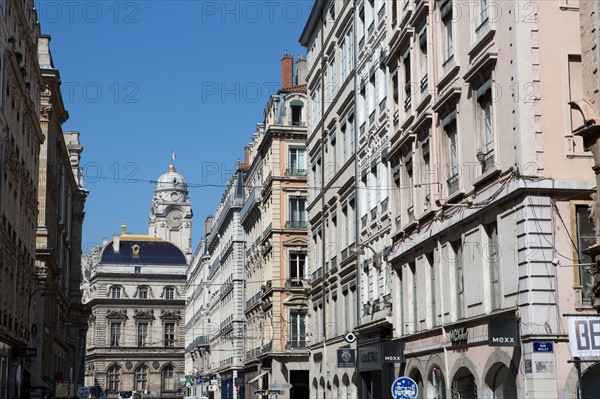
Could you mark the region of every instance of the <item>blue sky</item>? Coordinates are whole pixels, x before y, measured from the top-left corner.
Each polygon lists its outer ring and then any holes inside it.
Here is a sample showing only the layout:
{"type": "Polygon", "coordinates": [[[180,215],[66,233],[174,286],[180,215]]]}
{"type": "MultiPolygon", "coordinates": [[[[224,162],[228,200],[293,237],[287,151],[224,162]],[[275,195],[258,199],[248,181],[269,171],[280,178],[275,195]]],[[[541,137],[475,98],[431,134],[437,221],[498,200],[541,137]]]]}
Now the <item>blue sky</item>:
{"type": "Polygon", "coordinates": [[[285,51],[292,54],[306,54],[298,40],[313,4],[312,0],[288,1],[44,1],[35,2],[42,33],[51,35],[51,49],[55,66],[61,73],[63,98],[70,117],[63,129],[81,131],[85,188],[90,192],[87,200],[83,242],[84,250],[119,232],[122,221],[126,220],[128,233],[146,233],[154,180],[167,171],[173,150],[178,155],[174,165],[190,184],[205,184],[218,186],[189,188],[194,214],[193,241],[195,247],[204,233],[204,220],[218,205],[226,182],[256,126],[263,118],[263,110],[269,97],[280,84],[280,61],[285,51]]]}

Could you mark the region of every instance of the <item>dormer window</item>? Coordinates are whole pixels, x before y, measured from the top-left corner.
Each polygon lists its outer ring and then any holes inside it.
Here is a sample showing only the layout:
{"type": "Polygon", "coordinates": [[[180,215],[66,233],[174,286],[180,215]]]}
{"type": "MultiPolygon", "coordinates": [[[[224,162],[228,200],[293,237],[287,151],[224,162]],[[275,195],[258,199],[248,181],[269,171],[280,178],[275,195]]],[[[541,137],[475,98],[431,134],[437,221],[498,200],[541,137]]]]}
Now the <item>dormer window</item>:
{"type": "Polygon", "coordinates": [[[148,288],[146,287],[141,287],[139,290],[138,294],[138,298],[143,299],[147,299],[148,297],[148,288]]]}
{"type": "Polygon", "coordinates": [[[292,101],[290,105],[291,111],[291,121],[293,126],[303,126],[302,115],[303,104],[301,101],[295,100],[293,101],[292,101]]]}
{"type": "Polygon", "coordinates": [[[120,299],[121,297],[121,287],[112,287],[111,290],[111,298],[116,299],[120,299]]]}
{"type": "Polygon", "coordinates": [[[165,299],[174,299],[175,297],[175,292],[174,288],[170,287],[166,287],[168,288],[165,288],[165,299]]]}

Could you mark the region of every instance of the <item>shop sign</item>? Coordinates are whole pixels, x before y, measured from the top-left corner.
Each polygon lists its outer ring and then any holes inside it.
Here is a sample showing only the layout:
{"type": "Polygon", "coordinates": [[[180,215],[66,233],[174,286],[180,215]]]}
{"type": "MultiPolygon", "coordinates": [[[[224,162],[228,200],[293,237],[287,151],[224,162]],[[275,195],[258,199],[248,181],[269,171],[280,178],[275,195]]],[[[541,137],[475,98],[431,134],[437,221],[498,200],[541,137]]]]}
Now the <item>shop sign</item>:
{"type": "Polygon", "coordinates": [[[453,344],[465,343],[468,339],[468,332],[466,328],[464,327],[460,327],[462,328],[457,328],[450,330],[449,334],[450,340],[453,344]]]}
{"type": "Polygon", "coordinates": [[[15,357],[29,357],[29,358],[38,356],[37,355],[37,348],[16,348],[14,349],[15,353],[15,357]]]}
{"type": "Polygon", "coordinates": [[[354,349],[345,348],[343,349],[337,349],[337,368],[356,368],[356,353],[354,349]]]}
{"type": "Polygon", "coordinates": [[[405,361],[404,352],[405,346],[404,342],[396,342],[392,341],[390,342],[384,342],[382,345],[382,349],[383,363],[404,363],[405,361]]]}
{"type": "Polygon", "coordinates": [[[391,388],[392,397],[395,399],[416,399],[418,394],[418,387],[415,381],[408,377],[401,377],[396,379],[392,385],[391,388]]]}
{"type": "Polygon", "coordinates": [[[358,353],[359,371],[365,371],[376,370],[381,369],[380,346],[371,346],[371,347],[358,348],[358,353]]]}
{"type": "Polygon", "coordinates": [[[491,317],[488,321],[488,345],[495,347],[516,347],[520,346],[519,333],[519,322],[514,316],[499,316],[495,317],[491,317]]]}
{"type": "Polygon", "coordinates": [[[583,357],[600,356],[600,316],[594,316],[588,317],[582,316],[568,318],[569,344],[572,357],[583,357]]]}

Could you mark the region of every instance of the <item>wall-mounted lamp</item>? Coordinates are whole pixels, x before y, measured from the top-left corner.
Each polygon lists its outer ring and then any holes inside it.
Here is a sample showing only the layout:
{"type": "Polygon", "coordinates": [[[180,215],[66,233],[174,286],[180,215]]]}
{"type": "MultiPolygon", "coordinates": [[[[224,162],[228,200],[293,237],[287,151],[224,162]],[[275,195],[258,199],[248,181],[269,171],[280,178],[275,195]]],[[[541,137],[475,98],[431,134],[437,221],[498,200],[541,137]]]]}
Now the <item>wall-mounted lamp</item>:
{"type": "Polygon", "coordinates": [[[481,163],[483,164],[485,160],[486,155],[484,151],[482,150],[478,150],[476,154],[477,160],[481,163]]]}
{"type": "Polygon", "coordinates": [[[383,255],[383,260],[387,261],[387,257],[390,253],[384,249],[383,254],[375,250],[373,247],[368,244],[358,244],[356,248],[351,251],[357,255],[366,255],[364,248],[369,248],[373,253],[373,264],[376,269],[380,270],[382,265],[382,255],[383,255]]]}

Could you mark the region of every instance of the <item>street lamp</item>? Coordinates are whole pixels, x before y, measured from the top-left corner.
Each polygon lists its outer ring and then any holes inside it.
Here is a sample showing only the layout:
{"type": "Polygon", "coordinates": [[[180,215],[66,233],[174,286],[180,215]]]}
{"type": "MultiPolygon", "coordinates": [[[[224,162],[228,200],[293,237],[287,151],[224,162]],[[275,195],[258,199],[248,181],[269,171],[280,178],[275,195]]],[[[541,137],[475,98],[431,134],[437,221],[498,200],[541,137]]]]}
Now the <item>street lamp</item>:
{"type": "Polygon", "coordinates": [[[382,260],[387,262],[387,258],[390,252],[389,248],[384,248],[382,252],[375,250],[371,245],[367,244],[358,244],[356,248],[353,251],[354,254],[359,255],[366,255],[364,248],[370,249],[373,253],[374,267],[380,271],[382,264],[382,260]]]}

